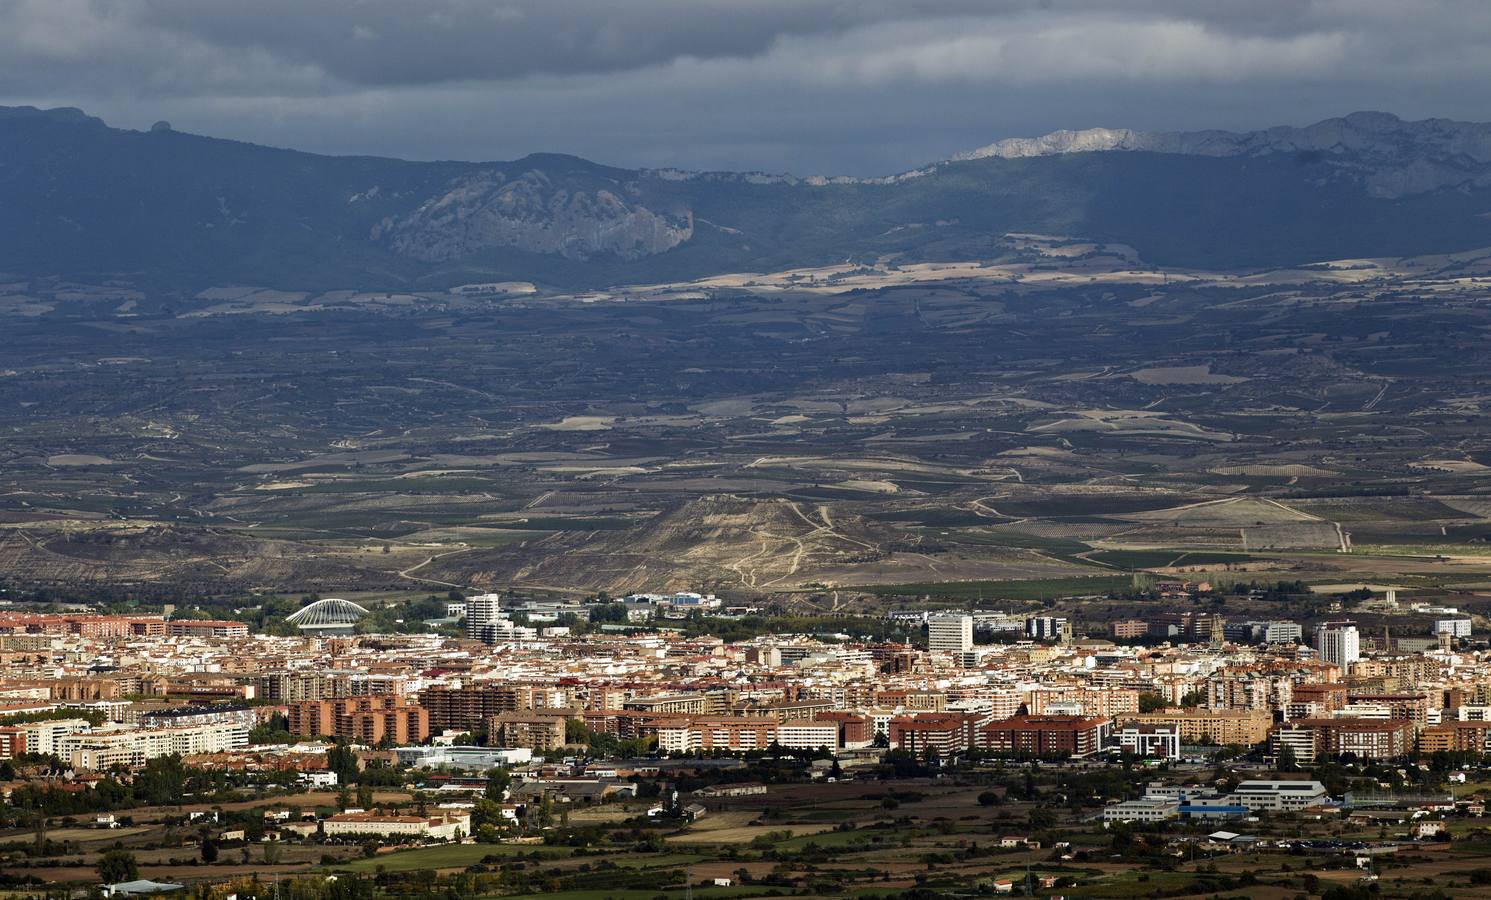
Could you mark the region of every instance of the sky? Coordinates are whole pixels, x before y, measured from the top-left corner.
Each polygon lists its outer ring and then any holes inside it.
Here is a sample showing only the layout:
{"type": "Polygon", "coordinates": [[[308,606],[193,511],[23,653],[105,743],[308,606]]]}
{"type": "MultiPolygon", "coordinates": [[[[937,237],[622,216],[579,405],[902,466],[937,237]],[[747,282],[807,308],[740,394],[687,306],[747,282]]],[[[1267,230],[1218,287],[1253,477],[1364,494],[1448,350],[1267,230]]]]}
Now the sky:
{"type": "Polygon", "coordinates": [[[1363,108],[1411,117],[1491,118],[1491,3],[1481,0],[620,0],[0,0],[0,105],[77,106],[119,127],[144,128],[164,119],[180,130],[326,153],[387,155],[415,159],[511,160],[532,152],[566,152],[614,165],[854,175],[891,174],[1005,138],[1096,126],[1165,130],[1301,125],[1363,108]]]}

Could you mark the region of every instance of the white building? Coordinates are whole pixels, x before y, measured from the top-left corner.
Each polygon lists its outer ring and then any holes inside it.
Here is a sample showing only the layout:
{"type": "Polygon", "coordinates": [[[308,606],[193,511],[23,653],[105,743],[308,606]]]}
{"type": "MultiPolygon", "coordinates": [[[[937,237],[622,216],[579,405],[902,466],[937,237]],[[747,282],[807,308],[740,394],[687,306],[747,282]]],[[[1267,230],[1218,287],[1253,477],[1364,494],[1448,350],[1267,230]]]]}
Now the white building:
{"type": "Polygon", "coordinates": [[[467,599],[465,630],[468,638],[492,644],[497,638],[496,631],[500,617],[500,594],[488,593],[473,596],[467,599]]]}
{"type": "Polygon", "coordinates": [[[25,733],[27,753],[57,754],[59,741],[68,735],[85,733],[91,730],[91,724],[85,719],[62,719],[20,723],[14,727],[25,733]]]}
{"type": "Polygon", "coordinates": [[[1260,781],[1241,782],[1228,799],[1251,810],[1297,811],[1325,802],[1329,796],[1323,784],[1318,781],[1260,781]]]}
{"type": "Polygon", "coordinates": [[[247,746],[248,731],[239,721],[154,729],[122,729],[66,735],[57,741],[56,755],[72,766],[93,771],[103,771],[118,765],[129,767],[141,766],[150,759],[174,754],[189,755],[218,753],[241,749],[247,746]]]}
{"type": "Polygon", "coordinates": [[[969,653],[973,647],[973,618],[968,615],[947,614],[930,617],[927,622],[929,651],[935,653],[945,653],[962,654],[969,653]]]}
{"type": "Polygon", "coordinates": [[[1360,636],[1354,623],[1340,625],[1324,625],[1316,628],[1315,634],[1317,651],[1321,660],[1341,667],[1344,671],[1352,664],[1360,660],[1360,636]]]}
{"type": "Polygon", "coordinates": [[[335,788],[338,784],[338,775],[334,772],[327,771],[323,772],[301,772],[298,777],[299,781],[311,790],[335,788]]]}
{"type": "Polygon", "coordinates": [[[1274,728],[1270,736],[1270,755],[1277,759],[1285,750],[1289,750],[1299,765],[1310,766],[1317,761],[1317,737],[1315,729],[1311,727],[1302,727],[1286,722],[1274,728]]]}
{"type": "Polygon", "coordinates": [[[1434,624],[1434,634],[1448,634],[1455,638],[1470,638],[1472,631],[1472,621],[1468,618],[1455,618],[1451,619],[1437,619],[1434,624]]]}
{"type": "Polygon", "coordinates": [[[1263,637],[1264,643],[1300,643],[1303,638],[1303,631],[1300,623],[1289,621],[1271,621],[1266,624],[1263,637]]]}
{"type": "Polygon", "coordinates": [[[416,816],[388,815],[376,812],[348,812],[329,817],[322,822],[325,835],[331,837],[368,835],[386,838],[422,839],[444,841],[458,841],[470,834],[470,813],[451,810],[436,816],[416,816]]]}
{"type": "Polygon", "coordinates": [[[820,724],[797,721],[788,721],[777,726],[776,743],[785,748],[814,750],[820,748],[835,750],[839,749],[839,728],[837,724],[831,723],[820,724]]]}
{"type": "Polygon", "coordinates": [[[1042,616],[1027,618],[1025,622],[1025,637],[1038,640],[1047,639],[1056,639],[1069,640],[1072,635],[1072,628],[1069,620],[1064,617],[1042,616]]]}
{"type": "Polygon", "coordinates": [[[1121,750],[1136,756],[1158,759],[1179,760],[1181,743],[1179,725],[1129,725],[1112,733],[1111,738],[1121,750]]]}
{"type": "Polygon", "coordinates": [[[415,768],[437,768],[444,767],[487,770],[496,767],[510,767],[527,764],[532,760],[533,752],[530,748],[508,748],[461,746],[410,746],[394,748],[400,763],[415,768]]]}
{"type": "Polygon", "coordinates": [[[1393,717],[1393,710],[1388,705],[1375,703],[1349,703],[1341,708],[1331,712],[1330,718],[1346,718],[1379,721],[1390,721],[1393,717]]]}
{"type": "Polygon", "coordinates": [[[1157,797],[1146,797],[1109,805],[1104,809],[1103,818],[1104,823],[1160,822],[1178,817],[1179,803],[1177,799],[1157,797]]]}

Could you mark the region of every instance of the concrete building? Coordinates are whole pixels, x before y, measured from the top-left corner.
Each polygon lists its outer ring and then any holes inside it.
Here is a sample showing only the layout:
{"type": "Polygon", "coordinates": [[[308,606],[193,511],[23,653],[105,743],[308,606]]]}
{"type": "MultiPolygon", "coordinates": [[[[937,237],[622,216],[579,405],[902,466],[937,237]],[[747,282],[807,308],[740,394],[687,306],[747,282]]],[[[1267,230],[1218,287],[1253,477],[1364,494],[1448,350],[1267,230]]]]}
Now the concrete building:
{"type": "Polygon", "coordinates": [[[1157,759],[1179,759],[1181,743],[1180,730],[1177,725],[1151,725],[1129,724],[1113,732],[1112,736],[1113,742],[1120,750],[1136,756],[1157,759]]]}
{"type": "Polygon", "coordinates": [[[1303,640],[1303,629],[1299,623],[1290,621],[1271,621],[1264,626],[1263,641],[1268,644],[1299,643],[1303,640]]]}
{"type": "Polygon", "coordinates": [[[199,704],[156,710],[140,716],[138,722],[140,726],[148,728],[175,727],[191,725],[226,723],[237,723],[243,725],[246,731],[251,730],[259,723],[259,715],[255,708],[246,704],[199,704]]]}
{"type": "Polygon", "coordinates": [[[1095,716],[1051,716],[1020,716],[988,723],[978,733],[978,747],[992,752],[1028,756],[1066,756],[1081,757],[1100,751],[1106,746],[1111,723],[1111,719],[1095,716]]]}
{"type": "Polygon", "coordinates": [[[680,720],[657,725],[658,750],[665,752],[687,752],[716,749],[735,751],[764,750],[777,740],[779,724],[773,719],[765,717],[704,716],[700,717],[684,717],[680,720]]]}
{"type": "Polygon", "coordinates": [[[1178,727],[1182,742],[1186,744],[1209,743],[1228,745],[1254,746],[1267,740],[1273,716],[1266,710],[1230,710],[1178,709],[1123,717],[1124,724],[1169,725],[1178,727]]]}
{"type": "Polygon", "coordinates": [[[971,652],[973,645],[973,616],[948,614],[930,617],[927,624],[929,650],[934,653],[964,654],[971,652]]]}
{"type": "Polygon", "coordinates": [[[1319,749],[1317,731],[1308,725],[1301,725],[1294,721],[1287,721],[1275,727],[1271,732],[1269,738],[1269,755],[1277,761],[1283,753],[1291,756],[1299,766],[1312,766],[1318,761],[1319,749]]]}
{"type": "Polygon", "coordinates": [[[1150,823],[1166,821],[1178,817],[1180,804],[1178,800],[1158,797],[1146,797],[1108,805],[1103,811],[1103,823],[1150,823]]]}
{"type": "Polygon", "coordinates": [[[556,707],[568,708],[578,704],[573,692],[557,689],[553,685],[503,682],[474,684],[458,688],[436,687],[427,689],[419,693],[419,705],[429,710],[430,725],[433,730],[470,730],[500,713],[556,707]]]}
{"type": "MultiPolygon", "coordinates": [[[[1024,702],[1030,715],[1057,714],[1058,710],[1053,707],[1059,704],[1073,707],[1076,714],[1114,718],[1138,712],[1138,691],[1124,688],[1096,688],[1085,685],[1053,685],[1049,687],[1032,688],[1024,694],[1024,702]]],[[[1011,718],[1018,710],[1012,710],[1007,714],[995,718],[1011,718]]]]}
{"type": "Polygon", "coordinates": [[[1228,798],[1253,811],[1296,811],[1320,804],[1328,799],[1328,793],[1320,781],[1288,781],[1250,780],[1241,782],[1228,798]]]}
{"type": "Polygon", "coordinates": [[[717,715],[725,712],[725,704],[703,693],[681,693],[632,698],[623,704],[622,709],[653,713],[672,713],[694,715],[717,715]]]}
{"type": "Polygon", "coordinates": [[[1360,660],[1360,636],[1354,623],[1325,623],[1315,629],[1315,646],[1321,660],[1339,666],[1345,672],[1350,666],[1360,660]]]}
{"type": "Polygon", "coordinates": [[[1417,749],[1423,754],[1438,752],[1473,752],[1483,754],[1491,752],[1491,721],[1479,720],[1455,721],[1429,726],[1419,732],[1417,749]]]}
{"type": "Polygon", "coordinates": [[[814,750],[822,747],[834,752],[840,748],[840,729],[838,723],[828,722],[815,722],[794,721],[780,724],[777,729],[776,743],[783,748],[814,750]]]}
{"type": "Polygon", "coordinates": [[[1356,759],[1382,761],[1402,758],[1415,750],[1415,727],[1411,721],[1350,718],[1310,718],[1281,723],[1275,730],[1271,748],[1276,753],[1288,745],[1300,763],[1309,764],[1325,756],[1350,755],[1356,759]]]}
{"type": "Polygon", "coordinates": [[[25,736],[25,752],[40,754],[57,754],[60,740],[69,735],[86,733],[92,730],[89,721],[84,719],[62,719],[23,723],[13,726],[25,736]]]}
{"type": "Polygon", "coordinates": [[[975,746],[975,733],[979,720],[979,716],[944,712],[940,713],[924,713],[893,718],[889,724],[889,739],[892,746],[917,754],[933,751],[944,757],[963,752],[975,746]]]}
{"type": "Polygon", "coordinates": [[[532,750],[527,748],[476,747],[470,746],[413,746],[395,748],[399,763],[415,768],[440,768],[445,767],[472,770],[485,770],[493,768],[506,768],[526,764],[533,759],[532,750]]]}
{"type": "Polygon", "coordinates": [[[386,694],[295,703],[288,707],[287,714],[291,733],[310,737],[323,736],[340,737],[371,746],[386,742],[397,744],[419,743],[429,737],[430,731],[430,717],[428,711],[419,706],[410,704],[401,696],[386,694]]]}
{"type": "Polygon", "coordinates": [[[466,602],[466,613],[465,630],[468,638],[486,643],[494,643],[498,640],[500,613],[500,594],[486,593],[469,597],[466,602]]]}
{"type": "Polygon", "coordinates": [[[1291,695],[1293,700],[1303,702],[1317,702],[1325,708],[1333,710],[1341,708],[1347,703],[1350,692],[1349,686],[1342,682],[1304,682],[1294,686],[1291,695]]]}
{"type": "Polygon", "coordinates": [[[1148,632],[1150,636],[1160,638],[1177,638],[1187,641],[1196,641],[1208,639],[1212,632],[1214,621],[1220,618],[1219,614],[1186,610],[1176,612],[1160,613],[1148,618],[1148,632]]]}
{"type": "Polygon", "coordinates": [[[0,726],[0,760],[9,760],[28,752],[26,733],[14,726],[0,726]]]}
{"type": "Polygon", "coordinates": [[[1454,638],[1469,638],[1472,633],[1472,620],[1468,618],[1448,618],[1446,619],[1439,619],[1435,621],[1432,633],[1437,634],[1448,634],[1454,638]]]}
{"type": "Polygon", "coordinates": [[[874,718],[867,714],[844,711],[825,711],[814,715],[813,723],[820,725],[833,725],[839,732],[837,745],[843,747],[855,747],[867,745],[873,741],[875,734],[874,718]]]}
{"type": "Polygon", "coordinates": [[[249,630],[245,623],[226,620],[175,620],[166,623],[168,635],[175,636],[225,638],[243,638],[248,636],[249,630]]]}
{"type": "Polygon", "coordinates": [[[323,831],[328,838],[357,836],[440,841],[458,841],[471,834],[470,813],[450,811],[434,816],[417,816],[389,815],[374,811],[343,813],[329,817],[322,822],[323,831]]]}
{"type": "Polygon", "coordinates": [[[61,737],[57,742],[56,755],[72,766],[93,771],[103,771],[118,765],[134,768],[156,757],[178,754],[183,756],[229,752],[247,747],[248,730],[238,723],[215,724],[149,729],[134,728],[71,734],[61,737]]]}
{"type": "Polygon", "coordinates": [[[1025,637],[1036,640],[1070,640],[1072,636],[1072,627],[1070,622],[1066,617],[1040,616],[1027,618],[1025,622],[1025,637]]]}
{"type": "MultiPolygon", "coordinates": [[[[1350,717],[1352,709],[1372,707],[1385,711],[1385,715],[1359,716],[1363,718],[1381,718],[1395,720],[1411,721],[1420,727],[1427,724],[1431,706],[1428,696],[1420,693],[1361,693],[1353,692],[1348,694],[1348,703],[1337,712],[1342,717],[1350,717]]],[[[1436,711],[1440,708],[1434,705],[1436,711]]]]}
{"type": "Polygon", "coordinates": [[[506,712],[490,718],[488,725],[489,741],[496,746],[522,748],[543,752],[561,749],[566,743],[567,722],[573,716],[562,713],[533,711],[529,712],[506,712]]]}

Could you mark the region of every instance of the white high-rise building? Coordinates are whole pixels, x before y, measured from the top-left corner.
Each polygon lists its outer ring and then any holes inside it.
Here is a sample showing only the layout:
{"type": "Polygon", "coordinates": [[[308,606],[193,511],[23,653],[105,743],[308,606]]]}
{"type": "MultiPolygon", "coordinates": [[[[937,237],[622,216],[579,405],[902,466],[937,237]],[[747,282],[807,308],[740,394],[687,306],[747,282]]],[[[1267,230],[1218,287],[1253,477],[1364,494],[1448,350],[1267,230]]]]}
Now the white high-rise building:
{"type": "Polygon", "coordinates": [[[1315,633],[1317,650],[1320,660],[1340,666],[1344,670],[1360,659],[1360,637],[1355,624],[1326,624],[1317,628],[1315,633]]]}
{"type": "Polygon", "coordinates": [[[497,630],[499,618],[500,594],[488,593],[473,596],[467,599],[465,630],[468,638],[492,644],[497,638],[497,630]]]}
{"type": "Polygon", "coordinates": [[[973,647],[973,619],[970,615],[946,614],[928,617],[928,646],[931,653],[943,652],[959,654],[970,653],[973,647]]]}

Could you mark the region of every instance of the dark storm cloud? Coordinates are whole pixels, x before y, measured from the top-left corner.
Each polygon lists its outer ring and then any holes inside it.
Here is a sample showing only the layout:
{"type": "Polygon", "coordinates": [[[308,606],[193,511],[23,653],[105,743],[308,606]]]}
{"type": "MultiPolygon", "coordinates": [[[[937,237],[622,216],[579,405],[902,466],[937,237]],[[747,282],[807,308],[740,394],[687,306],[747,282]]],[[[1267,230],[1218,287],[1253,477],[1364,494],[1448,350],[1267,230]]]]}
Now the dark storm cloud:
{"type": "Polygon", "coordinates": [[[1170,2],[1163,0],[532,0],[0,0],[0,102],[81,106],[117,124],[138,128],[165,117],[179,128],[307,149],[431,157],[499,158],[540,150],[569,151],[612,163],[859,172],[891,172],[1001,137],[1096,124],[1145,128],[1248,127],[1308,121],[1361,108],[1383,108],[1408,116],[1491,118],[1491,5],[1479,0],[1273,0],[1170,2]]]}

